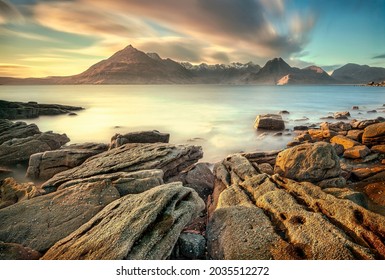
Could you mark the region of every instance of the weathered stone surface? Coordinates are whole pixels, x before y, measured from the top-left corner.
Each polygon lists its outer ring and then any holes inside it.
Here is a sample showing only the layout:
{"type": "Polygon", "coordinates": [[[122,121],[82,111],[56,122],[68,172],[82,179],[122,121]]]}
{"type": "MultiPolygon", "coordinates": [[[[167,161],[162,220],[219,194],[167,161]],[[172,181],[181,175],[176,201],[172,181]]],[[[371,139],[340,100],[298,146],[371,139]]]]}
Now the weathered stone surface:
{"type": "Polygon", "coordinates": [[[72,180],[65,183],[60,186],[58,190],[64,189],[80,183],[89,183],[102,181],[107,180],[111,181],[112,185],[119,191],[120,197],[129,194],[135,194],[143,192],[148,190],[156,186],[163,184],[163,171],[159,169],[153,169],[151,170],[144,170],[132,172],[119,172],[94,176],[85,178],[72,180]]]}
{"type": "Polygon", "coordinates": [[[308,132],[311,137],[312,140],[317,141],[321,141],[325,139],[329,139],[337,135],[337,132],[332,130],[326,129],[309,129],[308,132]]]}
{"type": "Polygon", "coordinates": [[[380,145],[385,144],[385,122],[381,123],[375,124],[369,126],[364,129],[364,132],[362,138],[362,143],[365,145],[371,146],[376,145],[380,145]]]}
{"type": "Polygon", "coordinates": [[[30,199],[37,196],[41,195],[40,191],[31,183],[23,183],[19,184],[12,178],[7,178],[0,181],[0,209],[11,205],[18,202],[30,199]]]}
{"type": "Polygon", "coordinates": [[[333,123],[325,122],[321,123],[320,128],[323,130],[330,130],[338,132],[343,131],[347,131],[352,129],[352,126],[348,123],[343,122],[341,121],[342,122],[333,123]]]}
{"type": "Polygon", "coordinates": [[[0,260],[38,260],[41,256],[42,255],[38,252],[29,248],[16,243],[5,243],[1,241],[0,242],[0,260]]]}
{"type": "Polygon", "coordinates": [[[340,175],[341,171],[339,160],[334,149],[330,144],[322,142],[311,144],[302,144],[285,150],[278,154],[278,155],[274,171],[282,176],[299,181],[303,181],[318,182],[326,179],[338,177],[340,175]]]}
{"type": "Polygon", "coordinates": [[[363,130],[353,129],[351,130],[349,130],[346,136],[349,138],[359,142],[363,141],[362,140],[363,130]]]}
{"type": "Polygon", "coordinates": [[[339,156],[343,155],[344,151],[345,150],[343,145],[335,143],[331,143],[332,146],[336,152],[337,155],[339,156]]]}
{"type": "Polygon", "coordinates": [[[29,159],[32,154],[38,153],[46,151],[53,150],[57,149],[71,140],[64,134],[60,134],[49,132],[38,134],[24,138],[8,140],[0,145],[0,163],[4,165],[14,165],[20,163],[26,163],[29,159]]]}
{"type": "Polygon", "coordinates": [[[202,235],[191,233],[181,233],[178,240],[176,247],[178,250],[179,256],[182,257],[189,259],[203,259],[205,258],[206,246],[206,240],[202,235]]]}
{"type": "Polygon", "coordinates": [[[77,149],[73,148],[61,149],[52,151],[48,151],[31,155],[29,161],[29,165],[26,173],[26,177],[33,179],[45,180],[49,179],[56,174],[69,169],[76,167],[80,165],[88,158],[97,154],[103,151],[98,150],[90,149],[77,149]]]}
{"type": "Polygon", "coordinates": [[[254,127],[258,129],[273,130],[283,130],[285,127],[285,125],[281,115],[277,114],[267,114],[265,115],[258,115],[255,120],[254,127]]]}
{"type": "Polygon", "coordinates": [[[82,110],[82,107],[72,106],[53,104],[39,104],[35,102],[30,102],[26,103],[20,102],[12,102],[0,100],[0,118],[7,119],[20,119],[35,118],[41,115],[52,115],[67,114],[73,111],[82,110]]]}
{"type": "Polygon", "coordinates": [[[86,222],[104,207],[114,200],[120,197],[118,191],[112,186],[110,181],[106,180],[92,183],[79,184],[75,186],[49,194],[23,201],[0,210],[0,219],[1,223],[0,232],[0,240],[9,243],[18,243],[41,252],[46,250],[51,247],[54,243],[68,235],[86,222]]]}
{"type": "Polygon", "coordinates": [[[351,190],[353,189],[345,188],[326,188],[322,190],[326,193],[330,194],[338,198],[343,199],[347,199],[353,202],[362,207],[367,208],[368,204],[366,199],[363,193],[356,191],[351,190]]]}
{"type": "Polygon", "coordinates": [[[273,166],[275,165],[277,154],[282,151],[280,150],[273,150],[275,151],[263,152],[258,152],[242,153],[241,155],[245,157],[249,162],[259,164],[264,163],[268,163],[273,166]]]}
{"type": "Polygon", "coordinates": [[[375,153],[385,154],[385,144],[383,145],[379,145],[373,146],[371,147],[371,151],[375,153]]]}
{"type": "Polygon", "coordinates": [[[151,169],[162,169],[164,173],[164,179],[174,176],[187,167],[198,161],[203,155],[201,147],[188,145],[175,145],[163,143],[145,144],[138,144],[126,144],[89,158],[81,165],[72,169],[58,173],[42,185],[43,188],[50,191],[54,191],[62,184],[72,180],[90,177],[97,175],[119,172],[128,172],[151,169]]]}
{"type": "Polygon", "coordinates": [[[338,144],[343,145],[345,150],[358,145],[362,145],[360,143],[349,138],[345,136],[339,135],[338,135],[331,138],[330,142],[338,144]]]}
{"type": "MultiPolygon", "coordinates": [[[[327,179],[317,182],[317,185],[322,188],[341,188],[345,186],[346,186],[346,179],[343,177],[341,176],[339,177],[327,179]]],[[[341,174],[342,176],[342,173],[341,174]]]]}
{"type": "Polygon", "coordinates": [[[273,175],[274,173],[274,168],[268,163],[260,163],[262,164],[258,164],[258,168],[261,173],[266,173],[264,174],[273,175]]]}
{"type": "Polygon", "coordinates": [[[0,144],[1,144],[9,140],[16,138],[23,138],[35,135],[35,134],[39,134],[41,133],[37,126],[34,124],[30,124],[28,125],[24,122],[14,122],[4,119],[0,119],[0,144]]]}
{"type": "Polygon", "coordinates": [[[375,203],[382,206],[385,206],[385,181],[381,182],[379,182],[368,184],[364,189],[366,195],[375,203]]]}
{"type": "Polygon", "coordinates": [[[116,134],[111,138],[110,149],[118,147],[128,143],[155,143],[159,142],[164,143],[168,143],[170,135],[167,133],[162,133],[156,130],[151,130],[153,131],[147,131],[133,132],[122,135],[120,134],[116,134]]]}
{"type": "Polygon", "coordinates": [[[359,167],[353,168],[352,173],[353,175],[359,179],[357,180],[362,180],[369,177],[373,176],[382,172],[385,171],[385,165],[377,164],[373,164],[375,165],[371,165],[364,167],[359,167]]]}
{"type": "Polygon", "coordinates": [[[346,158],[356,159],[363,158],[370,154],[371,151],[370,150],[367,146],[363,145],[359,145],[346,149],[343,155],[346,158]]]}
{"type": "Polygon", "coordinates": [[[58,242],[48,250],[42,259],[71,259],[75,260],[82,259],[108,259],[112,260],[123,259],[166,259],[170,254],[184,226],[204,209],[204,203],[192,189],[183,187],[181,183],[172,183],[160,186],[140,194],[125,196],[111,203],[89,221],[71,234],[58,242]]]}
{"type": "Polygon", "coordinates": [[[359,121],[355,120],[351,122],[352,127],[358,129],[364,129],[369,126],[373,124],[379,123],[379,120],[367,120],[359,121]]]}

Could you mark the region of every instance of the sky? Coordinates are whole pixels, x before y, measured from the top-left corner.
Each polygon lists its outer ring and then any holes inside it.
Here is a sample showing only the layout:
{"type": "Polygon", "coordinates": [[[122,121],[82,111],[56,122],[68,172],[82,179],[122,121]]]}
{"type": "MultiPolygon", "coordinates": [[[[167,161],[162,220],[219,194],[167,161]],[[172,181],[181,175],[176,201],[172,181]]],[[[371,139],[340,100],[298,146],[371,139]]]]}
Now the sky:
{"type": "Polygon", "coordinates": [[[269,60],[275,57],[281,57],[292,66],[303,68],[310,65],[317,65],[329,72],[347,63],[354,63],[380,67],[385,67],[385,0],[184,0],[10,0],[0,0],[0,76],[25,77],[66,76],[80,73],[99,61],[105,59],[130,44],[141,51],[158,53],[162,58],[170,58],[177,61],[188,61],[194,64],[205,63],[212,64],[238,62],[245,63],[251,61],[262,66],[269,60]]]}

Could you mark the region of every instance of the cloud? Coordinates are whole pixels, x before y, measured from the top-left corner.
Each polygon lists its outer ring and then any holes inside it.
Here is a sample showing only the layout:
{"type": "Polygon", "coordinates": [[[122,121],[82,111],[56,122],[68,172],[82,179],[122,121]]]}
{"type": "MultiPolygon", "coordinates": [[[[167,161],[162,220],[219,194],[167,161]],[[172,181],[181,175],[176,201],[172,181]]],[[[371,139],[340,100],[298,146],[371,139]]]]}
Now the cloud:
{"type": "Polygon", "coordinates": [[[25,73],[31,71],[31,67],[23,65],[11,64],[0,64],[0,77],[24,77],[25,73]]]}
{"type": "Polygon", "coordinates": [[[380,54],[382,55],[378,55],[371,58],[373,59],[385,59],[385,54],[380,54]]]}
{"type": "Polygon", "coordinates": [[[10,22],[20,22],[23,20],[23,16],[22,15],[14,5],[5,0],[0,0],[0,24],[2,24],[10,22]]]}

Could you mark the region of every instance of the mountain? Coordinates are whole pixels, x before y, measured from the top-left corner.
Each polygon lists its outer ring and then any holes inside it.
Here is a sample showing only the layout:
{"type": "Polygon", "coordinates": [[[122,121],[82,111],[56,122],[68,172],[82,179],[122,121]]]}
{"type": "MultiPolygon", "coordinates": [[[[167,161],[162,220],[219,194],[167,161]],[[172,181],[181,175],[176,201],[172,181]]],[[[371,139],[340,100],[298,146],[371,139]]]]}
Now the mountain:
{"type": "Polygon", "coordinates": [[[188,62],[177,62],[170,59],[163,59],[156,53],[145,53],[130,45],[117,52],[110,57],[95,64],[85,71],[77,75],[40,78],[27,78],[23,79],[7,77],[0,77],[0,84],[28,85],[39,84],[257,84],[272,85],[303,84],[336,84],[340,83],[357,84],[366,84],[372,81],[376,82],[385,80],[385,68],[362,66],[355,64],[348,64],[334,71],[333,75],[329,76],[324,70],[316,66],[312,66],[302,69],[292,67],[281,58],[275,58],[267,62],[262,68],[258,65],[251,62],[245,64],[239,63],[209,65],[204,63],[198,65],[194,65],[188,62]]]}
{"type": "Polygon", "coordinates": [[[170,59],[162,59],[156,54],[147,54],[134,48],[130,45],[116,53],[109,58],[101,61],[95,64],[81,74],[69,77],[63,80],[63,83],[86,84],[151,84],[160,83],[164,84],[185,83],[192,83],[192,76],[190,72],[178,63],[170,59]]]}
{"type": "Polygon", "coordinates": [[[349,63],[334,71],[331,76],[335,79],[341,83],[354,84],[365,84],[370,82],[374,82],[376,83],[385,80],[385,68],[377,67],[371,67],[367,65],[361,65],[349,63]]]}
{"type": "Polygon", "coordinates": [[[290,74],[283,76],[277,83],[277,85],[298,84],[337,84],[337,81],[325,72],[322,68],[315,66],[310,66],[303,69],[293,68],[290,74]]]}

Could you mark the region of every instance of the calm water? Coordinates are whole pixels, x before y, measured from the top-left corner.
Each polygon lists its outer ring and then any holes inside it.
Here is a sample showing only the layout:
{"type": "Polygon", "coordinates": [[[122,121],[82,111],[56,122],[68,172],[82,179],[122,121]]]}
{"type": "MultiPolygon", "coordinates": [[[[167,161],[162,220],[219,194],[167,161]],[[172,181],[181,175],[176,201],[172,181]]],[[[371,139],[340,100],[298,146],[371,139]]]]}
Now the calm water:
{"type": "Polygon", "coordinates": [[[40,103],[53,103],[82,106],[87,109],[78,113],[78,116],[52,116],[29,120],[24,120],[28,123],[36,123],[42,131],[52,131],[68,134],[72,143],[91,142],[89,141],[109,143],[111,137],[116,133],[122,134],[133,131],[156,129],[171,134],[170,143],[189,143],[203,146],[205,155],[204,160],[212,162],[219,160],[231,153],[242,151],[269,150],[283,148],[295,135],[290,135],[279,137],[254,131],[253,125],[256,115],[266,113],[277,113],[284,109],[291,113],[284,116],[286,127],[290,129],[297,125],[307,125],[321,122],[320,118],[338,111],[350,111],[353,118],[362,119],[385,116],[383,105],[385,101],[385,88],[350,86],[260,86],[178,85],[123,86],[97,85],[82,85],[80,86],[0,86],[0,99],[12,101],[36,101],[40,103]],[[359,111],[351,111],[353,105],[361,106],[359,111]],[[379,113],[370,114],[366,112],[375,108],[379,113]],[[305,118],[310,119],[298,121],[305,118]]]}

